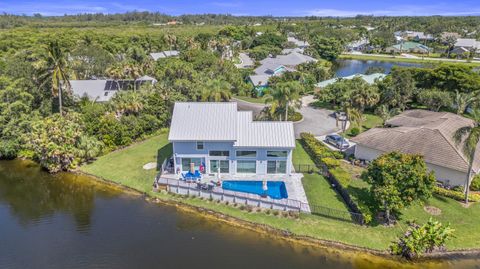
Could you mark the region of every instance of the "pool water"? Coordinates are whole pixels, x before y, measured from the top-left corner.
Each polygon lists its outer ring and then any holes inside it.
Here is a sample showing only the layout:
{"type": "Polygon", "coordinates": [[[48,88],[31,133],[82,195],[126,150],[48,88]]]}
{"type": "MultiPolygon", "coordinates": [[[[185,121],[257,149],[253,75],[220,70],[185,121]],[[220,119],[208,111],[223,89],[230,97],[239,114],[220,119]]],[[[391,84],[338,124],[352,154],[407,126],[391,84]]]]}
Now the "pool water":
{"type": "MultiPolygon", "coordinates": [[[[222,186],[223,189],[227,190],[263,195],[265,194],[265,191],[263,189],[263,181],[230,181],[226,180],[228,181],[223,181],[222,186]]],[[[284,182],[278,181],[268,181],[267,184],[268,189],[266,192],[266,195],[273,199],[281,199],[288,198],[286,187],[284,182]]]]}

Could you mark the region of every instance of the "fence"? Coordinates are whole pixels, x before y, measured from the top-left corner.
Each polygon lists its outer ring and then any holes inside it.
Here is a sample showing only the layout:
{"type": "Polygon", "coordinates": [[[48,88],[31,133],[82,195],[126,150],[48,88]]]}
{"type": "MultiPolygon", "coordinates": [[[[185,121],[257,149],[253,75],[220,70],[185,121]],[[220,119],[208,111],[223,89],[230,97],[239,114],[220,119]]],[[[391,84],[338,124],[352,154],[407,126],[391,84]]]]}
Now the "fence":
{"type": "Polygon", "coordinates": [[[319,169],[315,166],[317,165],[311,164],[294,164],[293,167],[296,173],[308,173],[310,174],[318,171],[319,169]]]}
{"type": "Polygon", "coordinates": [[[331,218],[350,222],[354,222],[358,224],[363,224],[363,218],[362,214],[351,212],[334,209],[322,206],[310,204],[309,205],[311,212],[311,214],[328,217],[331,218]]]}

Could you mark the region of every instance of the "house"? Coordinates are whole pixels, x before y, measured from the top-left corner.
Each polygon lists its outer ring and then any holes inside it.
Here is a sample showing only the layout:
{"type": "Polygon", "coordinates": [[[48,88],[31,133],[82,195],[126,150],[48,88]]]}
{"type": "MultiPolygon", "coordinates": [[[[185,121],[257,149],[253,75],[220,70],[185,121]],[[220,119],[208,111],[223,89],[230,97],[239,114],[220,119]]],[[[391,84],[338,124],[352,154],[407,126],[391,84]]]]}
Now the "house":
{"type": "Polygon", "coordinates": [[[360,74],[356,74],[344,77],[340,77],[334,78],[320,82],[315,85],[315,87],[319,89],[327,87],[327,86],[336,82],[341,79],[352,79],[356,77],[359,77],[366,81],[369,84],[374,84],[376,80],[383,80],[386,76],[386,74],[380,73],[376,73],[368,75],[360,74]]]}
{"type": "Polygon", "coordinates": [[[309,44],[307,41],[303,41],[296,38],[297,37],[290,36],[288,37],[287,38],[287,42],[293,43],[297,48],[305,49],[306,48],[310,45],[309,44]]]}
{"type": "Polygon", "coordinates": [[[167,58],[171,57],[175,57],[179,56],[180,52],[176,50],[169,50],[167,51],[163,51],[155,53],[150,53],[150,56],[154,59],[152,60],[156,61],[159,59],[167,58]]]}
{"type": "Polygon", "coordinates": [[[240,54],[239,52],[239,58],[241,62],[234,65],[238,68],[253,68],[254,66],[254,61],[250,58],[248,54],[246,53],[241,52],[240,54]]]}
{"type": "Polygon", "coordinates": [[[142,85],[149,84],[153,85],[158,81],[151,77],[147,76],[143,76],[135,80],[120,80],[106,79],[84,80],[70,80],[70,89],[74,98],[78,99],[85,97],[92,101],[99,102],[106,102],[110,100],[118,91],[123,90],[138,88],[142,85]]]}
{"type": "Polygon", "coordinates": [[[305,63],[312,62],[316,62],[317,60],[309,56],[296,52],[291,53],[286,55],[278,55],[275,57],[268,57],[260,61],[260,65],[254,71],[254,75],[249,76],[249,79],[257,90],[262,90],[268,86],[268,78],[272,76],[277,76],[282,74],[288,71],[290,72],[295,71],[296,66],[305,63]],[[260,88],[257,88],[259,79],[263,83],[260,88]]]}
{"type": "MultiPolygon", "coordinates": [[[[469,163],[462,150],[462,145],[457,146],[453,138],[454,133],[461,127],[472,126],[475,122],[462,116],[446,112],[435,112],[423,110],[409,110],[388,120],[386,123],[391,128],[373,128],[351,139],[353,142],[357,143],[355,147],[355,157],[359,159],[368,160],[372,160],[384,153],[395,151],[412,154],[419,154],[423,155],[428,168],[435,172],[436,179],[447,185],[459,186],[464,185],[467,175],[469,163]]],[[[477,153],[474,161],[473,172],[478,174],[480,166],[480,153],[477,147],[477,153]]]]}
{"type": "Polygon", "coordinates": [[[411,31],[398,31],[394,33],[394,34],[397,41],[405,40],[422,41],[433,41],[434,39],[433,35],[424,33],[425,32],[411,31]]]}
{"type": "Polygon", "coordinates": [[[349,51],[362,51],[368,46],[369,42],[369,40],[365,38],[364,39],[358,40],[350,43],[346,45],[346,50],[349,51]]]}
{"type": "Polygon", "coordinates": [[[398,44],[392,46],[385,49],[387,53],[406,53],[404,52],[413,53],[418,53],[425,54],[429,53],[433,50],[427,46],[424,45],[416,42],[406,41],[408,42],[402,42],[398,44]]]}
{"type": "Polygon", "coordinates": [[[480,41],[475,40],[477,39],[459,38],[456,42],[454,46],[454,49],[463,48],[469,51],[473,51],[479,53],[480,53],[480,41]]]}
{"type": "Polygon", "coordinates": [[[455,32],[442,32],[442,33],[440,37],[440,41],[445,43],[446,42],[450,39],[452,39],[456,40],[462,37],[461,36],[461,35],[455,32]]]}
{"type": "Polygon", "coordinates": [[[188,172],[193,164],[195,169],[206,174],[217,173],[219,169],[222,175],[290,175],[292,171],[292,152],[295,147],[295,136],[292,122],[253,121],[252,111],[238,111],[236,102],[215,103],[201,102],[176,102],[174,108],[168,140],[173,144],[174,167],[176,174],[188,172]]]}

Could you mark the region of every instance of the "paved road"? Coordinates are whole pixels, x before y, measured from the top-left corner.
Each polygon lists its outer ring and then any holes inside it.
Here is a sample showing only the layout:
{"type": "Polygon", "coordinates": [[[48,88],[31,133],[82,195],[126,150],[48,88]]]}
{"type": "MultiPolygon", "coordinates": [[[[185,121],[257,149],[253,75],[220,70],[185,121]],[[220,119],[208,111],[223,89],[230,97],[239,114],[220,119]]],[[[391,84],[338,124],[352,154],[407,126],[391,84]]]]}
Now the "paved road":
{"type": "MultiPolygon", "coordinates": [[[[296,138],[299,138],[301,132],[309,132],[317,136],[325,135],[334,132],[338,131],[340,128],[336,126],[336,121],[332,114],[334,112],[324,109],[316,109],[311,107],[304,104],[299,111],[303,116],[303,121],[294,124],[295,134],[296,138]]],[[[244,111],[253,111],[255,115],[259,113],[263,109],[264,105],[252,103],[237,99],[233,100],[237,102],[238,109],[244,111]]],[[[304,97],[304,100],[309,101],[310,97],[304,97]]]]}

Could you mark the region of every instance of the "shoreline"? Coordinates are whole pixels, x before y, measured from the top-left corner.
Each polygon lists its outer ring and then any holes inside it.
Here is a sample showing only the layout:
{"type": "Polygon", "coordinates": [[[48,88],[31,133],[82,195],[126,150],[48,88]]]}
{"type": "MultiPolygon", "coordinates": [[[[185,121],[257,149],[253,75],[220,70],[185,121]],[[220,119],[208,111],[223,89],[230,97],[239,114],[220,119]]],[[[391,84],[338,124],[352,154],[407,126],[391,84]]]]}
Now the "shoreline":
{"type": "Polygon", "coordinates": [[[451,60],[439,58],[437,60],[434,58],[430,58],[426,57],[426,59],[418,58],[408,58],[391,56],[389,55],[381,56],[365,54],[341,54],[337,59],[344,60],[349,60],[372,61],[395,62],[415,63],[422,64],[430,64],[437,65],[446,63],[447,64],[456,64],[465,65],[473,67],[480,67],[480,62],[460,62],[453,59],[451,60]]]}
{"type": "Polygon", "coordinates": [[[480,255],[480,249],[474,249],[448,250],[444,252],[426,253],[420,258],[414,261],[408,261],[397,256],[392,255],[386,250],[380,250],[348,244],[336,241],[317,238],[309,236],[295,234],[289,231],[273,227],[269,225],[254,222],[246,220],[203,207],[189,204],[175,199],[167,199],[150,194],[120,183],[97,176],[77,169],[69,172],[76,174],[84,175],[106,184],[118,187],[129,192],[144,196],[145,201],[174,207],[182,211],[201,215],[214,221],[218,221],[226,224],[270,236],[293,243],[335,252],[344,251],[350,252],[346,255],[355,255],[359,254],[366,255],[370,255],[390,261],[395,262],[400,262],[419,263],[432,261],[435,262],[451,259],[467,259],[478,258],[480,255]]]}

